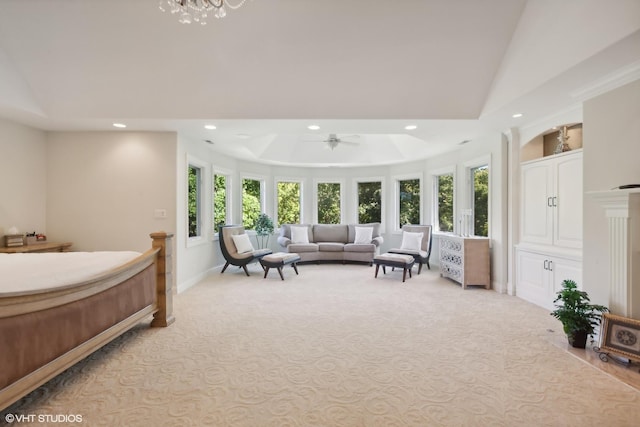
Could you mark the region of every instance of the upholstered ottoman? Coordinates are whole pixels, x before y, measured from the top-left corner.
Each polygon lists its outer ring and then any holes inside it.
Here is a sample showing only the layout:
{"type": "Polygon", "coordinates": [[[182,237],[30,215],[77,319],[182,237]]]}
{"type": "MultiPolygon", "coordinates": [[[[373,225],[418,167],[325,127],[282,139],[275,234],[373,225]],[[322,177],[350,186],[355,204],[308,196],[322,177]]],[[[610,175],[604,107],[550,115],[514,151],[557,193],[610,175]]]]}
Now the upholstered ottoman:
{"type": "Polygon", "coordinates": [[[376,266],[375,273],[375,278],[377,278],[379,268],[382,264],[383,269],[383,273],[386,274],[386,267],[399,268],[403,268],[403,282],[405,282],[407,270],[409,273],[409,277],[412,278],[411,271],[415,261],[415,258],[410,255],[397,254],[393,253],[385,253],[375,256],[373,262],[376,266]]]}
{"type": "Polygon", "coordinates": [[[279,274],[282,280],[284,280],[282,269],[285,265],[291,265],[295,271],[296,275],[298,275],[298,272],[296,264],[300,260],[300,256],[296,253],[290,253],[278,252],[276,253],[267,255],[261,258],[260,262],[263,267],[265,271],[264,278],[266,278],[270,268],[277,268],[279,274]]]}

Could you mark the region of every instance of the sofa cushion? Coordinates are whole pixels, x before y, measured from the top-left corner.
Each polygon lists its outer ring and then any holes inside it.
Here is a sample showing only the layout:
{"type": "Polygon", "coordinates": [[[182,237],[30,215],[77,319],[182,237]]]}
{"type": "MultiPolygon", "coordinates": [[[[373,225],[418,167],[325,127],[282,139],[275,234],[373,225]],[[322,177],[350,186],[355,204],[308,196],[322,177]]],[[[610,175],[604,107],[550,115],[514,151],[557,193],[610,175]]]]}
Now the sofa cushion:
{"type": "Polygon", "coordinates": [[[355,227],[373,227],[372,238],[380,237],[380,223],[369,223],[367,224],[350,224],[346,227],[348,227],[348,243],[355,243],[355,227]]]}
{"type": "Polygon", "coordinates": [[[360,244],[364,244],[371,243],[373,237],[372,232],[373,234],[373,227],[365,226],[355,226],[355,238],[353,243],[360,244]]]}
{"type": "Polygon", "coordinates": [[[374,253],[376,250],[376,245],[370,243],[368,244],[362,244],[348,243],[344,245],[344,252],[355,252],[370,253],[374,253]]]}
{"type": "Polygon", "coordinates": [[[287,248],[288,252],[302,253],[311,252],[318,252],[319,250],[318,244],[312,243],[300,244],[294,243],[290,243],[287,248]]]}
{"type": "Polygon", "coordinates": [[[291,228],[292,226],[297,227],[303,226],[308,228],[308,234],[309,242],[313,242],[312,225],[308,224],[281,224],[280,236],[290,240],[291,238],[291,228]]]}
{"type": "Polygon", "coordinates": [[[308,227],[302,226],[291,226],[291,239],[292,243],[305,243],[303,244],[309,243],[308,227]]]}
{"type": "Polygon", "coordinates": [[[321,242],[319,243],[318,244],[319,250],[323,252],[342,252],[344,249],[345,244],[341,243],[331,242],[321,242]]]}
{"type": "Polygon", "coordinates": [[[313,227],[313,242],[330,242],[347,243],[348,233],[348,229],[347,225],[337,224],[314,224],[313,227]]]}

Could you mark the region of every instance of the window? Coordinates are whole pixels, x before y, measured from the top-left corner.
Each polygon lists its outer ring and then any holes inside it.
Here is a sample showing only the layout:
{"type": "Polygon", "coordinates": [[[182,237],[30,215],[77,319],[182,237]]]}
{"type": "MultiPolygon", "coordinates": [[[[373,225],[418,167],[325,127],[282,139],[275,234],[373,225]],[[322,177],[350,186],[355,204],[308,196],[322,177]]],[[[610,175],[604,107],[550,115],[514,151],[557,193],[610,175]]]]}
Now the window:
{"type": "Polygon", "coordinates": [[[373,182],[357,182],[358,206],[358,223],[362,224],[376,222],[382,222],[382,181],[377,181],[373,182]]]}
{"type": "Polygon", "coordinates": [[[278,181],[276,186],[277,196],[277,222],[279,227],[282,224],[295,224],[301,222],[301,182],[278,181]]]}
{"type": "Polygon", "coordinates": [[[489,170],[488,165],[484,165],[470,169],[472,186],[472,203],[473,229],[474,235],[488,237],[488,229],[489,207],[488,201],[489,187],[489,170]]]}
{"type": "Polygon", "coordinates": [[[405,224],[421,224],[420,184],[420,178],[413,179],[398,180],[398,191],[397,189],[398,199],[397,201],[398,205],[398,230],[405,224]]]}
{"type": "Polygon", "coordinates": [[[202,168],[194,165],[190,163],[188,167],[188,236],[189,238],[201,236],[202,232],[201,228],[202,210],[201,196],[202,172],[202,168]]]}
{"type": "Polygon", "coordinates": [[[230,195],[226,188],[230,188],[230,179],[227,175],[216,173],[214,176],[214,190],[213,213],[214,211],[213,220],[214,232],[218,231],[219,226],[226,224],[229,217],[229,209],[230,205],[229,200],[230,195]]]}
{"type": "Polygon", "coordinates": [[[340,224],[342,219],[341,216],[341,184],[338,182],[319,182],[317,185],[317,222],[321,224],[340,224]]]}
{"type": "Polygon", "coordinates": [[[246,230],[252,230],[255,228],[255,224],[262,210],[262,197],[263,181],[257,179],[243,178],[242,183],[242,207],[243,225],[246,230]]]}
{"type": "Polygon", "coordinates": [[[454,196],[454,177],[453,173],[434,176],[435,186],[435,192],[436,198],[435,202],[436,212],[436,220],[435,229],[436,229],[442,232],[454,232],[454,208],[453,204],[454,196]]]}

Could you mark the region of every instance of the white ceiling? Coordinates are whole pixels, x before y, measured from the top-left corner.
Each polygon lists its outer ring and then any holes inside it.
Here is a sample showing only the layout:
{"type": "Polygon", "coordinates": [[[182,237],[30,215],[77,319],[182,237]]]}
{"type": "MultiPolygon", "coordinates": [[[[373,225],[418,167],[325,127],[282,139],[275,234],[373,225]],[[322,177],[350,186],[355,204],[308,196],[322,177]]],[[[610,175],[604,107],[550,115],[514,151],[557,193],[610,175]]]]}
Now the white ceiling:
{"type": "Polygon", "coordinates": [[[640,76],[640,2],[636,0],[409,0],[398,1],[342,0],[250,0],[221,20],[211,20],[207,26],[178,24],[176,16],[158,11],[157,0],[1,0],[0,5],[0,116],[44,129],[57,130],[113,130],[113,121],[127,123],[127,130],[177,131],[182,138],[213,141],[210,149],[258,162],[315,166],[386,164],[429,157],[458,147],[461,141],[532,122],[576,105],[599,89],[640,76]],[[331,151],[323,141],[331,133],[351,136],[359,145],[341,144],[331,151]],[[204,130],[204,124],[216,124],[217,130],[204,130]],[[309,124],[320,125],[320,131],[307,130],[309,124]],[[515,112],[525,113],[519,120],[510,117],[515,112]],[[404,130],[409,123],[419,126],[416,130],[404,130]]]}

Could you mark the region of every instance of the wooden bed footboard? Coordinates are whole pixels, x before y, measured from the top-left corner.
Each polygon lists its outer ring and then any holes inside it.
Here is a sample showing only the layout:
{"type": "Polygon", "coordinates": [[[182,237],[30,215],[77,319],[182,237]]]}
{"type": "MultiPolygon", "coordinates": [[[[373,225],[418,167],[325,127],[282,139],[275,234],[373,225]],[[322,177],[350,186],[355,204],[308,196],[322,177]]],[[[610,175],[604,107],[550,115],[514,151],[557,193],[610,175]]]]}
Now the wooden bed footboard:
{"type": "Polygon", "coordinates": [[[158,327],[168,326],[176,320],[173,315],[172,242],[173,234],[158,232],[150,235],[153,240],[152,248],[135,259],[92,280],[61,288],[52,289],[31,294],[0,295],[0,392],[0,410],[4,409],[42,384],[119,336],[153,314],[151,326],[158,327]]]}

